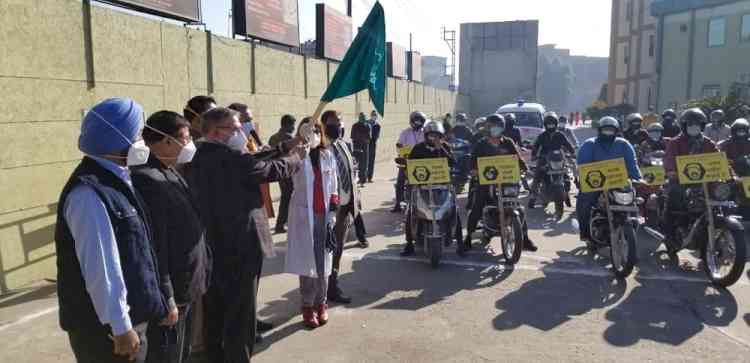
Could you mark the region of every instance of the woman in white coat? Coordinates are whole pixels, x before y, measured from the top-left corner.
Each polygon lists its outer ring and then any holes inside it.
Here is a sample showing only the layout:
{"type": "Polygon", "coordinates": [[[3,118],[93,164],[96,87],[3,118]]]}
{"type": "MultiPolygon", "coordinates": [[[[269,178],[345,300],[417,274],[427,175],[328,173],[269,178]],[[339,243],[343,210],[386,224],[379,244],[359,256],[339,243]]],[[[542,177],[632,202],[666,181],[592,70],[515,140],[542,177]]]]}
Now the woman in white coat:
{"type": "Polygon", "coordinates": [[[332,268],[332,252],[330,248],[329,238],[334,238],[329,233],[334,222],[335,211],[338,206],[338,178],[336,161],[324,134],[322,125],[318,122],[313,125],[310,118],[306,118],[301,121],[298,132],[309,140],[310,151],[303,162],[303,166],[293,176],[294,188],[290,203],[288,222],[288,249],[285,262],[285,272],[300,275],[300,290],[302,298],[302,314],[305,325],[310,328],[316,328],[328,322],[327,303],[328,277],[332,268]]]}

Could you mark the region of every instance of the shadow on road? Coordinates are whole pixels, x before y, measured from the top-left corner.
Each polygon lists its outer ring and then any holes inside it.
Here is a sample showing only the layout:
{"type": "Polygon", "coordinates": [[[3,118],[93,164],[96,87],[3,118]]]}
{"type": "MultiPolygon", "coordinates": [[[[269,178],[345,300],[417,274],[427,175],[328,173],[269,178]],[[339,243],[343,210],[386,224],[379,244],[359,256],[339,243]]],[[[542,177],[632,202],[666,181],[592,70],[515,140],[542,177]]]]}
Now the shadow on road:
{"type": "Polygon", "coordinates": [[[508,294],[497,302],[496,306],[501,312],[493,321],[494,327],[499,330],[509,330],[518,328],[525,325],[544,331],[549,331],[559,327],[575,317],[583,315],[595,309],[602,309],[617,302],[624,296],[626,289],[626,282],[609,277],[547,273],[552,270],[568,267],[570,263],[565,261],[575,257],[573,253],[560,251],[558,258],[547,264],[540,270],[546,275],[526,282],[517,290],[508,294]]]}

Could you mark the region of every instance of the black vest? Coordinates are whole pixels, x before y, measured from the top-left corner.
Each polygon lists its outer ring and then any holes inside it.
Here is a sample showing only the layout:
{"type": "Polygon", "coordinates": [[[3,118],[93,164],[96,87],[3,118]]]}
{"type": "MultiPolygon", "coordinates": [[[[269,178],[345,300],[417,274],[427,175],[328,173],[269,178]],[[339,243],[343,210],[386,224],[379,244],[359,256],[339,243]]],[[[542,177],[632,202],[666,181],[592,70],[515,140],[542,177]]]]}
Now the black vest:
{"type": "Polygon", "coordinates": [[[99,320],[87,290],[75,248],[75,242],[64,216],[64,208],[68,194],[78,185],[84,184],[92,187],[106,206],[116,239],[124,281],[127,291],[127,302],[130,308],[129,315],[133,325],[148,321],[160,319],[166,315],[166,305],[159,288],[158,272],[155,257],[151,247],[148,219],[140,199],[125,182],[90,158],[86,157],[75,170],[63,190],[59,200],[55,236],[57,255],[58,279],[58,291],[60,323],[63,330],[102,329],[102,324],[99,320]]]}

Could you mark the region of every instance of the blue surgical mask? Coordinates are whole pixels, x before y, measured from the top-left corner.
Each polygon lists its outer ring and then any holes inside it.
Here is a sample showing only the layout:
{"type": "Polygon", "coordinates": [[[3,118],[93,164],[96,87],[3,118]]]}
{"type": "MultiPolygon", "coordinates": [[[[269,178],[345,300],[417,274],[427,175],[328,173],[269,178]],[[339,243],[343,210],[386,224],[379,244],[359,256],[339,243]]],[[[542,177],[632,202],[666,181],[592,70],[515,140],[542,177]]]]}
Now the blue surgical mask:
{"type": "Polygon", "coordinates": [[[245,136],[249,138],[251,133],[254,129],[254,126],[252,122],[241,123],[242,130],[245,135],[245,136]]]}

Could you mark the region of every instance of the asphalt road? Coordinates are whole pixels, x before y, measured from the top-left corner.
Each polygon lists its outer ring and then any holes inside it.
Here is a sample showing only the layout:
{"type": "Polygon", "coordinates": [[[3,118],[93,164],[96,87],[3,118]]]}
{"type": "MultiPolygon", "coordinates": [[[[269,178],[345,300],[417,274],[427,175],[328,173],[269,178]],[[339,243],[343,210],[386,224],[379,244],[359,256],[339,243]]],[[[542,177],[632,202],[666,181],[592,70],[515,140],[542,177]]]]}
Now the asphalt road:
{"type": "MultiPolygon", "coordinates": [[[[643,233],[638,242],[639,265],[629,279],[617,282],[607,268],[608,258],[589,255],[570,226],[570,208],[562,221],[555,221],[550,212],[539,209],[528,212],[531,236],[541,249],[536,253],[525,253],[515,269],[504,265],[497,240],[484,247],[477,242],[467,258],[459,258],[451,247],[439,269],[432,269],[424,257],[402,258],[398,255],[404,238],[399,215],[390,214],[393,193],[391,165],[380,164],[378,173],[382,176],[363,190],[365,215],[371,247],[363,250],[349,244],[342,263],[341,287],[355,299],[350,306],[333,306],[329,325],[310,332],[302,326],[297,277],[282,273],[285,235],[276,236],[280,256],[266,263],[260,290],[260,315],[277,326],[256,349],[255,362],[377,362],[388,361],[421,362],[448,361],[621,361],[625,362],[750,361],[750,281],[746,273],[738,284],[724,291],[709,286],[702,271],[667,266],[654,251],[657,245],[643,233]]],[[[0,362],[73,362],[66,336],[57,326],[55,286],[42,283],[16,294],[0,298],[0,362]]],[[[680,256],[696,266],[694,257],[687,254],[680,256]]]]}

